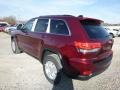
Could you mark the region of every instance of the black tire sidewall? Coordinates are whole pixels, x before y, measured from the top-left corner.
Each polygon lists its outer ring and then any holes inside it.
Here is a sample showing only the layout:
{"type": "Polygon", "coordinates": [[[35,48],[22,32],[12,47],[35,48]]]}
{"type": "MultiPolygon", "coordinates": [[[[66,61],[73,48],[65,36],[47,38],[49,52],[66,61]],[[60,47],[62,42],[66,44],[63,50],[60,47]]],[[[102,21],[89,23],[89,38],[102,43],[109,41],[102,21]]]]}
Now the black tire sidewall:
{"type": "Polygon", "coordinates": [[[55,85],[57,85],[61,80],[62,71],[60,66],[58,62],[55,57],[55,55],[51,55],[53,54],[49,55],[47,55],[44,57],[43,64],[43,69],[45,76],[49,82],[55,85]],[[47,75],[45,69],[45,65],[47,61],[50,61],[54,63],[57,69],[57,76],[55,80],[50,79],[47,75]]]}

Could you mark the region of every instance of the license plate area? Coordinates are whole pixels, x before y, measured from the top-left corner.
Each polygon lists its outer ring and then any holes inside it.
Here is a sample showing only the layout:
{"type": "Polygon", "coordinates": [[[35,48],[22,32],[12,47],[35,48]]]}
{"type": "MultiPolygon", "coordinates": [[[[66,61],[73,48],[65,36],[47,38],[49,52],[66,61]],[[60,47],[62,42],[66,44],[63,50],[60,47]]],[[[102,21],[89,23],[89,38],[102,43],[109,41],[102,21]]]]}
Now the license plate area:
{"type": "Polygon", "coordinates": [[[103,50],[107,51],[112,49],[112,45],[105,45],[104,47],[103,45],[103,50]]]}

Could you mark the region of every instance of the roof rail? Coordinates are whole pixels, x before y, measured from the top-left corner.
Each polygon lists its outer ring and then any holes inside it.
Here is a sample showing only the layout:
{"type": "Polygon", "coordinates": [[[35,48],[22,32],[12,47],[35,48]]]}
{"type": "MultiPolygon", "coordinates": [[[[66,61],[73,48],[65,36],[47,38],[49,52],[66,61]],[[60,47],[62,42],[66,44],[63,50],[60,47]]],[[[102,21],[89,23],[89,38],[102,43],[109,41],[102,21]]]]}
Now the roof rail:
{"type": "Polygon", "coordinates": [[[72,15],[62,15],[65,16],[74,16],[72,15]]]}
{"type": "Polygon", "coordinates": [[[76,17],[72,15],[63,14],[65,15],[50,15],[38,16],[41,17],[49,17],[53,16],[54,17],[59,16],[63,16],[68,17],[66,16],[71,17],[76,17]]]}

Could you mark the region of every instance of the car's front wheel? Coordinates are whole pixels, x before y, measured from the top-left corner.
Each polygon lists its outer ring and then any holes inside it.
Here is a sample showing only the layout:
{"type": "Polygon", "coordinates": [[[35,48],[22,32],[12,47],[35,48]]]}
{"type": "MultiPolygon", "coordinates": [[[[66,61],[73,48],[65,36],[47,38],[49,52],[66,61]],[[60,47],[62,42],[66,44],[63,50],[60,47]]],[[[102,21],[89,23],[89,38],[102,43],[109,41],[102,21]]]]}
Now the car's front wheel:
{"type": "Polygon", "coordinates": [[[44,58],[43,63],[43,67],[44,73],[48,81],[53,84],[58,84],[61,80],[62,70],[60,69],[62,69],[61,65],[59,61],[60,61],[59,57],[55,54],[48,54],[50,55],[45,55],[44,58]]]}
{"type": "Polygon", "coordinates": [[[11,42],[11,46],[13,53],[18,54],[22,52],[19,48],[15,39],[12,39],[11,42]]]}

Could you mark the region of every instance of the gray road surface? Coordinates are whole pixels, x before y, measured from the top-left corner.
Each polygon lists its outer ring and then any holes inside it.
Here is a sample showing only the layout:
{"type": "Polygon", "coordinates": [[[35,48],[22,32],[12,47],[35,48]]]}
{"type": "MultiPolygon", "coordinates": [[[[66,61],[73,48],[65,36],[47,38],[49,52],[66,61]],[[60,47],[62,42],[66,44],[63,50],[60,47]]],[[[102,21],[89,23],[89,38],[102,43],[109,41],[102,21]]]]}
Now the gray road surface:
{"type": "Polygon", "coordinates": [[[46,79],[43,73],[43,69],[42,66],[39,61],[28,55],[24,53],[16,55],[12,53],[11,48],[10,39],[10,35],[3,33],[0,32],[0,90],[120,90],[120,37],[115,38],[115,43],[113,49],[114,53],[114,57],[113,58],[112,63],[108,69],[103,73],[99,75],[94,77],[87,81],[83,81],[71,79],[66,77],[66,76],[63,77],[61,83],[57,86],[51,85],[46,79]]]}

